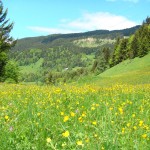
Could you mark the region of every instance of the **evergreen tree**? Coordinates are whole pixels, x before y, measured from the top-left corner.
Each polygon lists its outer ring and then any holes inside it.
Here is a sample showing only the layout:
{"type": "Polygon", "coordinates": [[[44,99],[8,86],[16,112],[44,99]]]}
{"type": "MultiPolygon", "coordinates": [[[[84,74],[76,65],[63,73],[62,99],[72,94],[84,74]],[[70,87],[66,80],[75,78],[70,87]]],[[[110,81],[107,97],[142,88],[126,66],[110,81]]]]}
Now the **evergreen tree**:
{"type": "Polygon", "coordinates": [[[114,65],[118,64],[119,60],[119,57],[118,52],[120,48],[119,49],[121,39],[119,38],[117,38],[117,39],[114,46],[114,51],[112,56],[110,60],[109,61],[110,67],[114,66],[114,65]]]}
{"type": "Polygon", "coordinates": [[[141,27],[137,32],[136,37],[137,35],[139,43],[138,47],[139,45],[138,52],[138,56],[141,57],[145,56],[150,50],[150,27],[149,29],[150,25],[148,23],[144,23],[141,27]]]}
{"type": "Polygon", "coordinates": [[[105,61],[108,63],[110,56],[110,51],[108,47],[106,48],[105,46],[103,49],[103,53],[105,61]]]}
{"type": "Polygon", "coordinates": [[[142,57],[146,55],[150,50],[150,19],[148,16],[147,19],[144,21],[143,22],[142,26],[138,29],[134,35],[128,39],[117,39],[117,40],[114,47],[114,51],[110,59],[109,58],[109,63],[110,67],[112,67],[117,64],[129,58],[142,57]],[[133,40],[132,38],[133,36],[133,40]]]}
{"type": "Polygon", "coordinates": [[[150,24],[150,17],[147,17],[145,21],[146,24],[150,24]]]}
{"type": "Polygon", "coordinates": [[[7,59],[8,59],[7,55],[10,48],[15,45],[16,41],[14,41],[12,37],[9,34],[11,31],[13,27],[13,23],[9,23],[8,24],[9,20],[6,20],[6,16],[7,16],[8,9],[7,8],[4,12],[3,7],[3,5],[1,0],[0,1],[0,80],[2,80],[2,78],[4,75],[4,70],[5,66],[7,63],[7,59]]]}
{"type": "Polygon", "coordinates": [[[119,62],[121,62],[126,59],[127,59],[127,45],[128,39],[122,39],[120,45],[119,50],[118,48],[118,53],[119,57],[118,55],[119,59],[119,62]]]}
{"type": "Polygon", "coordinates": [[[8,62],[5,66],[5,81],[12,80],[10,81],[14,81],[14,83],[17,83],[19,78],[19,69],[18,64],[14,61],[10,60],[12,61],[8,61],[8,62]]]}
{"type": "Polygon", "coordinates": [[[139,47],[138,40],[137,36],[134,36],[130,46],[129,54],[129,58],[132,58],[130,59],[137,57],[138,55],[138,51],[139,47]]]}

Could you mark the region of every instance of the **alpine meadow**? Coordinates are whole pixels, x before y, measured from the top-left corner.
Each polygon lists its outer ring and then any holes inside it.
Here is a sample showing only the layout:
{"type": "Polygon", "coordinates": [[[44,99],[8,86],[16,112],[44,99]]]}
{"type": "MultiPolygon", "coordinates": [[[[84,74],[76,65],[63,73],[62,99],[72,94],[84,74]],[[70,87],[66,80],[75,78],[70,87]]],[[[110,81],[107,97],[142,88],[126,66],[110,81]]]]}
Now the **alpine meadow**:
{"type": "Polygon", "coordinates": [[[26,1],[7,1],[3,2],[0,0],[0,150],[103,150],[150,150],[150,18],[147,13],[147,7],[150,2],[146,0],[142,3],[141,0],[134,1],[116,0],[106,0],[89,2],[84,1],[69,2],[57,0],[53,2],[46,0],[42,2],[26,1]],[[145,16],[141,22],[137,24],[141,16],[145,16]],[[80,11],[85,12],[81,17],[80,11]],[[114,9],[120,6],[120,10],[114,9]],[[49,19],[50,25],[46,24],[49,19]],[[138,13],[140,7],[142,12],[138,13]]]}

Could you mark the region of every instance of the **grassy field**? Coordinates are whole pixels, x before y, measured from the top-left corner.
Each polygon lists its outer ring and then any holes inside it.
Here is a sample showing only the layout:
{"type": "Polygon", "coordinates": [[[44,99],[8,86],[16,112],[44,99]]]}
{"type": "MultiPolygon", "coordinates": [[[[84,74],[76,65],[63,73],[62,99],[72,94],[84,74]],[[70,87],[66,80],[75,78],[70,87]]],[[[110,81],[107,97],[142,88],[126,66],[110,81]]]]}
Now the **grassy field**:
{"type": "Polygon", "coordinates": [[[37,62],[30,65],[24,66],[20,66],[20,69],[21,73],[38,73],[40,69],[41,71],[42,68],[41,67],[43,60],[43,58],[42,58],[37,61],[37,62]]]}
{"type": "Polygon", "coordinates": [[[150,150],[150,72],[149,67],[150,69],[150,54],[142,58],[137,58],[132,61],[128,60],[116,66],[97,76],[88,76],[80,79],[74,83],[56,86],[19,85],[11,84],[0,84],[0,149],[5,150],[64,150],[76,150],[80,149],[89,150],[133,150],[131,149],[140,150],[150,150]]]}
{"type": "Polygon", "coordinates": [[[145,84],[149,83],[150,85],[150,52],[149,54],[141,58],[137,58],[129,60],[127,60],[111,68],[100,74],[96,76],[94,75],[90,75],[79,79],[78,82],[79,85],[89,84],[105,87],[111,86],[115,84],[127,84],[134,85],[145,84]]]}
{"type": "Polygon", "coordinates": [[[63,85],[58,87],[29,85],[16,85],[0,84],[0,149],[5,150],[9,149],[22,150],[36,150],[51,149],[55,150],[70,149],[101,150],[123,149],[124,150],[134,149],[139,150],[150,150],[150,110],[149,112],[150,104],[150,84],[136,85],[114,85],[110,87],[104,88],[97,86],[91,86],[87,85],[79,87],[80,86],[63,85]]]}

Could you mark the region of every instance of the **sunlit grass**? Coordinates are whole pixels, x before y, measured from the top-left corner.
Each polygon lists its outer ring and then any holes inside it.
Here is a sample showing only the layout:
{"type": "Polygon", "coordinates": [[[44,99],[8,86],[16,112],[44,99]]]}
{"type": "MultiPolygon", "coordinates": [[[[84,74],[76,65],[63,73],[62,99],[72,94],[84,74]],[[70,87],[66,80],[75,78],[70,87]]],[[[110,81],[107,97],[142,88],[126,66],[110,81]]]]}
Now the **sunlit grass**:
{"type": "Polygon", "coordinates": [[[150,149],[149,142],[150,144],[150,110],[149,112],[150,104],[150,84],[146,84],[133,86],[129,85],[117,85],[107,88],[102,88],[95,86],[86,85],[81,87],[68,85],[64,85],[57,87],[42,86],[42,87],[34,85],[16,85],[0,84],[0,149],[55,149],[59,150],[64,149],[83,149],[87,150],[104,149],[142,149],[146,150],[150,149]]]}

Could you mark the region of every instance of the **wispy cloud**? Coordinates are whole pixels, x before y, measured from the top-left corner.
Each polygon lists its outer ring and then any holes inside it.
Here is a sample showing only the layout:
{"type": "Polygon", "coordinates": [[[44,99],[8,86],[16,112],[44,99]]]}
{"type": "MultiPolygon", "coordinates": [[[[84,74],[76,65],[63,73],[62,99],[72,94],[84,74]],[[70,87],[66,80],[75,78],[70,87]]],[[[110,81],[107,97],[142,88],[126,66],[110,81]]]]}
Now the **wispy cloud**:
{"type": "Polygon", "coordinates": [[[137,23],[130,20],[122,16],[120,16],[108,13],[109,12],[99,12],[95,13],[84,13],[81,17],[76,19],[77,20],[69,21],[67,19],[63,19],[61,20],[59,25],[55,28],[42,27],[36,26],[28,26],[27,28],[35,32],[45,33],[49,34],[60,33],[72,33],[83,32],[87,31],[103,29],[112,30],[123,29],[131,27],[137,25],[137,23]]]}
{"type": "MultiPolygon", "coordinates": [[[[49,34],[53,34],[66,33],[72,33],[76,31],[67,29],[59,28],[50,28],[46,27],[34,26],[28,26],[27,29],[29,29],[35,32],[45,33],[49,34]]],[[[79,32],[81,31],[77,31],[75,32],[79,32]]]]}
{"type": "Polygon", "coordinates": [[[67,26],[70,28],[76,28],[84,30],[88,30],[105,29],[112,30],[117,29],[121,29],[130,27],[136,25],[136,23],[132,21],[131,21],[126,18],[122,16],[118,16],[113,14],[111,14],[107,12],[99,12],[95,13],[87,13],[83,14],[83,16],[82,17],[78,19],[73,21],[66,24],[64,25],[67,26]]]}

